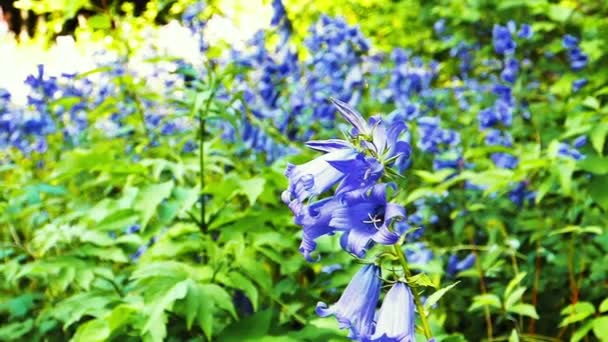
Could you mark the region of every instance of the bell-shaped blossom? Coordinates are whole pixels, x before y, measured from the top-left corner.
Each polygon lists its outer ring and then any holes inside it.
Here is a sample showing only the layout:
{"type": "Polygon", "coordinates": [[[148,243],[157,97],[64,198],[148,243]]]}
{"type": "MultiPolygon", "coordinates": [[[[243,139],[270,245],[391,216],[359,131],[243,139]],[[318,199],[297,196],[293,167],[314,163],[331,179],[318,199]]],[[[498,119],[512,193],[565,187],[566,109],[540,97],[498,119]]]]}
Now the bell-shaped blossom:
{"type": "Polygon", "coordinates": [[[372,264],[368,264],[363,266],[355,275],[344,291],[338,302],[330,306],[322,302],[317,303],[316,312],[319,316],[323,317],[334,315],[338,321],[340,329],[350,329],[349,337],[353,339],[362,340],[370,336],[373,331],[373,326],[376,306],[378,301],[381,289],[382,281],[380,277],[380,268],[372,264]]]}
{"type": "Polygon", "coordinates": [[[383,300],[381,308],[379,311],[374,333],[369,339],[363,339],[363,341],[392,342],[415,342],[415,307],[413,295],[409,287],[404,282],[396,282],[393,286],[387,293],[383,300]]]}
{"type": "Polygon", "coordinates": [[[330,161],[338,161],[351,159],[355,157],[357,153],[354,149],[348,145],[339,144],[335,146],[325,145],[317,148],[329,152],[321,156],[316,158],[304,164],[300,165],[288,164],[285,174],[288,178],[289,185],[287,190],[283,192],[282,199],[287,204],[293,205],[295,201],[302,202],[307,198],[320,194],[332,187],[343,178],[345,174],[332,166],[331,167],[330,161]]]}
{"type": "Polygon", "coordinates": [[[405,217],[405,210],[402,206],[392,203],[387,203],[387,184],[379,184],[372,187],[370,191],[354,191],[342,194],[341,199],[343,206],[334,211],[329,225],[340,231],[344,231],[341,241],[342,247],[347,251],[361,257],[365,254],[366,249],[371,245],[372,241],[380,244],[391,245],[398,241],[400,235],[388,229],[393,219],[405,217]]]}
{"type": "Polygon", "coordinates": [[[309,205],[301,205],[295,211],[295,223],[303,227],[302,241],[299,250],[305,257],[309,261],[313,261],[310,255],[316,248],[316,239],[324,235],[332,235],[335,230],[329,224],[333,212],[341,206],[341,203],[333,197],[329,197],[309,205]]]}

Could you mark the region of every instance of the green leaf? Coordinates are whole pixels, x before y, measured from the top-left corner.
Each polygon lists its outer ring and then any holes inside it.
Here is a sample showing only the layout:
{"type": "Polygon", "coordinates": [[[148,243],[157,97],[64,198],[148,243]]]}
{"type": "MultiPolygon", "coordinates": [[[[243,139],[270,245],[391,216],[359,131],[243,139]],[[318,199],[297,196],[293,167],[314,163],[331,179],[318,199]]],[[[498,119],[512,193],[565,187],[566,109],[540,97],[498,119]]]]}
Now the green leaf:
{"type": "Polygon", "coordinates": [[[600,106],[600,102],[595,97],[587,96],[581,104],[587,107],[596,111],[599,110],[600,106]]]}
{"type": "Polygon", "coordinates": [[[265,182],[266,182],[264,178],[254,178],[246,180],[241,180],[239,183],[241,187],[240,193],[246,195],[249,201],[250,205],[253,205],[257,199],[264,189],[265,182]]]}
{"type": "Polygon", "coordinates": [[[508,310],[516,303],[521,300],[521,298],[526,290],[526,288],[524,287],[519,287],[516,289],[506,298],[505,303],[505,309],[508,310]]]}
{"type": "Polygon", "coordinates": [[[598,310],[601,313],[607,312],[608,310],[608,298],[605,298],[600,304],[598,310]]]}
{"type": "Polygon", "coordinates": [[[87,20],[88,24],[94,29],[108,29],[112,26],[110,17],[107,15],[103,14],[99,14],[91,17],[87,20]]]}
{"type": "Polygon", "coordinates": [[[457,285],[460,281],[458,281],[450,285],[440,289],[436,291],[428,297],[426,301],[425,300],[424,308],[428,310],[429,309],[436,303],[451,289],[457,285]]]}
{"type": "Polygon", "coordinates": [[[590,133],[590,140],[594,149],[599,153],[597,154],[603,155],[603,149],[608,131],[608,123],[603,122],[594,126],[590,133]]]}
{"type": "Polygon", "coordinates": [[[270,330],[273,311],[269,309],[255,313],[226,327],[220,336],[218,336],[218,341],[227,341],[225,342],[238,341],[251,340],[265,336],[270,330]]]}
{"type": "Polygon", "coordinates": [[[562,193],[568,196],[571,192],[572,184],[572,175],[575,169],[575,162],[572,160],[562,160],[557,166],[561,187],[562,193]]]}
{"type": "Polygon", "coordinates": [[[514,288],[519,285],[519,283],[523,280],[526,275],[526,273],[524,272],[520,272],[509,282],[506,288],[504,293],[504,297],[509,297],[514,288]]]}
{"type": "Polygon", "coordinates": [[[592,199],[605,210],[608,210],[608,175],[604,175],[600,176],[593,176],[589,185],[589,192],[592,199]]]}
{"type": "Polygon", "coordinates": [[[511,342],[520,342],[519,337],[516,329],[512,329],[512,331],[508,341],[511,342]]]}
{"type": "Polygon", "coordinates": [[[424,273],[419,273],[407,279],[408,284],[412,287],[419,287],[428,286],[436,288],[438,286],[424,273]]]}
{"type": "Polygon", "coordinates": [[[30,318],[22,322],[16,322],[8,324],[4,323],[0,327],[0,339],[8,341],[15,341],[20,340],[21,337],[31,331],[33,327],[34,323],[33,319],[30,318]]]}
{"type": "Polygon", "coordinates": [[[508,309],[507,311],[526,316],[530,317],[534,319],[539,319],[539,317],[534,306],[533,305],[520,303],[513,306],[508,309]]]}
{"type": "Polygon", "coordinates": [[[174,185],[173,180],[159,184],[149,185],[142,189],[138,194],[134,204],[134,209],[138,210],[141,214],[141,224],[143,230],[151,218],[156,212],[157,208],[162,201],[170,196],[174,185]]]}
{"type": "Polygon", "coordinates": [[[170,310],[176,300],[182,299],[186,296],[188,288],[189,280],[185,280],[175,284],[171,287],[159,297],[154,299],[149,308],[148,318],[142,330],[142,333],[151,332],[155,339],[162,340],[166,336],[165,317],[165,310],[170,310]]]}
{"type": "Polygon", "coordinates": [[[87,322],[79,326],[75,334],[70,341],[77,342],[86,342],[105,341],[109,337],[111,332],[108,322],[104,320],[99,319],[95,319],[87,322]]]}
{"type": "Polygon", "coordinates": [[[593,331],[597,338],[601,341],[608,341],[608,316],[602,316],[595,318],[593,321],[593,331]]]}
{"type": "Polygon", "coordinates": [[[551,4],[549,7],[548,12],[547,14],[549,18],[555,21],[561,22],[565,22],[570,16],[573,10],[564,6],[556,4],[551,4]]]}
{"type": "Polygon", "coordinates": [[[570,341],[571,342],[577,342],[583,339],[593,327],[593,321],[589,321],[587,322],[586,322],[572,334],[570,341]]]}
{"type": "Polygon", "coordinates": [[[254,311],[257,311],[258,305],[258,291],[252,281],[240,273],[238,272],[230,272],[228,276],[228,280],[225,285],[235,288],[240,289],[244,292],[251,302],[253,307],[254,311]]]}
{"type": "Polygon", "coordinates": [[[592,303],[586,302],[578,302],[573,305],[569,305],[561,311],[561,314],[566,316],[561,322],[559,326],[562,327],[569,325],[573,323],[581,321],[585,319],[591,315],[595,313],[595,308],[592,303]]]}
{"type": "MultiPolygon", "coordinates": [[[[603,175],[608,174],[608,158],[595,156],[596,155],[590,155],[585,158],[577,162],[578,167],[583,170],[588,171],[594,174],[599,175],[603,175]]],[[[603,147],[603,141],[602,144],[603,147]]]]}
{"type": "Polygon", "coordinates": [[[473,302],[471,306],[470,306],[468,310],[471,311],[481,308],[485,306],[488,306],[500,309],[501,307],[501,302],[499,297],[493,294],[484,294],[480,295],[476,295],[473,299],[473,302]]]}

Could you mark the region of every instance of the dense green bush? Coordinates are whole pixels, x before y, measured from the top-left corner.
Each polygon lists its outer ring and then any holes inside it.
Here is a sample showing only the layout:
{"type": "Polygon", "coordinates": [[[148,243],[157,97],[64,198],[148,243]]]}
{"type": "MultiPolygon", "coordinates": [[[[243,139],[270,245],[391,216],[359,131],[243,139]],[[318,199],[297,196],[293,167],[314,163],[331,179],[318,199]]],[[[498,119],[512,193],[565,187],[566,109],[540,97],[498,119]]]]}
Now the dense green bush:
{"type": "MultiPolygon", "coordinates": [[[[98,68],[78,75],[47,75],[43,65],[25,81],[31,90],[26,105],[17,105],[9,92],[0,88],[0,257],[0,339],[31,341],[165,340],[172,341],[311,341],[348,340],[334,318],[317,316],[314,305],[336,301],[364,262],[380,264],[384,281],[403,280],[426,304],[417,311],[417,340],[425,340],[423,314],[436,341],[513,341],[606,340],[608,333],[608,221],[607,94],[608,6],[600,2],[500,1],[365,1],[331,2],[272,1],[273,19],[267,30],[252,34],[247,45],[210,44],[205,35],[211,18],[221,16],[221,3],[150,2],[139,17],[130,4],[110,3],[104,11],[89,3],[63,10],[44,2],[19,2],[58,23],[75,16],[82,7],[92,12],[75,32],[76,41],[104,39],[106,52],[96,55],[98,68]],[[386,225],[400,237],[394,248],[366,243],[366,254],[339,243],[346,230],[324,224],[323,231],[334,236],[311,236],[308,229],[319,217],[303,212],[334,196],[348,204],[345,186],[319,188],[328,173],[340,169],[305,147],[305,141],[346,137],[356,146],[365,163],[380,163],[383,171],[364,173],[376,182],[393,182],[390,202],[405,207],[406,216],[386,225]],[[146,39],[140,39],[159,15],[165,19],[178,18],[200,53],[192,60],[171,56],[146,39]],[[385,157],[369,135],[354,131],[336,112],[351,106],[367,119],[378,113],[381,121],[370,126],[403,125],[401,152],[385,157]],[[299,202],[293,199],[308,174],[316,185],[299,202]],[[403,261],[414,274],[400,270],[403,261]]],[[[361,170],[369,164],[350,164],[344,175],[361,170]]]]}

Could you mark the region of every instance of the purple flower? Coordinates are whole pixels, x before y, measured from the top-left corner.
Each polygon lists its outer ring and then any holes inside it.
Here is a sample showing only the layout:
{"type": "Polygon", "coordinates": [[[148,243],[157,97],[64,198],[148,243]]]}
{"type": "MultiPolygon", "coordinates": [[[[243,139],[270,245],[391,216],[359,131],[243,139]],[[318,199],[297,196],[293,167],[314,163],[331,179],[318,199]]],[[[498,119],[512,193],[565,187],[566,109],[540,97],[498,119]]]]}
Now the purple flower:
{"type": "Polygon", "coordinates": [[[588,58],[586,54],[582,52],[581,48],[576,47],[569,51],[569,55],[570,63],[572,70],[577,71],[581,70],[582,69],[586,66],[588,62],[588,58]]]}
{"type": "Polygon", "coordinates": [[[568,145],[568,144],[564,143],[560,143],[558,146],[557,155],[561,157],[570,158],[574,159],[575,160],[581,160],[585,158],[585,156],[575,148],[568,145]]]}
{"type": "Polygon", "coordinates": [[[319,316],[324,317],[334,315],[338,321],[341,329],[346,328],[350,330],[349,338],[361,340],[370,336],[373,331],[373,326],[376,306],[379,298],[382,282],[380,276],[380,268],[372,264],[368,264],[363,266],[355,275],[344,291],[338,302],[328,307],[325,303],[319,302],[316,308],[316,312],[319,316]]]}
{"type": "Polygon", "coordinates": [[[531,204],[534,200],[536,195],[535,192],[529,191],[527,189],[528,183],[527,181],[524,181],[517,183],[514,189],[511,190],[508,195],[510,200],[517,206],[521,206],[527,201],[531,204]]]}
{"type": "Polygon", "coordinates": [[[583,135],[575,139],[574,139],[572,143],[573,147],[578,148],[580,148],[587,144],[587,136],[583,135]]]}
{"type": "Polygon", "coordinates": [[[566,34],[563,38],[562,43],[563,47],[567,49],[572,49],[578,47],[578,39],[575,37],[569,34],[566,34]]]}
{"type": "Polygon", "coordinates": [[[343,141],[327,141],[322,143],[317,143],[315,148],[329,153],[298,166],[289,163],[285,172],[289,182],[288,189],[283,193],[282,198],[284,203],[303,202],[306,198],[318,195],[329,189],[344,177],[344,173],[330,165],[330,161],[341,161],[355,158],[356,152],[351,145],[343,141]]]}
{"type": "Polygon", "coordinates": [[[370,192],[361,190],[344,193],[341,197],[342,207],[334,210],[329,225],[336,229],[344,232],[341,238],[341,245],[347,251],[360,257],[364,256],[366,249],[374,242],[386,245],[392,245],[398,241],[399,235],[389,229],[390,224],[395,218],[405,218],[405,210],[402,206],[392,203],[388,203],[386,196],[387,184],[379,184],[372,187],[370,192]]]}
{"type": "Polygon", "coordinates": [[[518,33],[518,37],[525,39],[531,39],[533,35],[533,31],[530,25],[528,24],[522,24],[518,33]]]}
{"type": "Polygon", "coordinates": [[[502,152],[492,153],[491,158],[492,160],[497,167],[502,168],[509,169],[513,169],[517,167],[518,163],[518,158],[508,153],[507,153],[502,152]]]}
{"type": "Polygon", "coordinates": [[[303,227],[302,241],[299,250],[305,257],[309,261],[314,261],[309,254],[316,249],[316,238],[325,235],[334,235],[335,229],[329,225],[333,212],[341,206],[340,202],[333,197],[321,200],[310,205],[302,205],[295,211],[295,223],[303,227]]]}
{"type": "Polygon", "coordinates": [[[393,286],[387,293],[379,311],[374,333],[369,339],[363,339],[363,341],[392,342],[408,342],[415,341],[415,308],[413,296],[409,287],[402,282],[396,282],[393,286]]]}
{"type": "Polygon", "coordinates": [[[572,91],[575,93],[579,91],[582,88],[588,83],[588,80],[584,78],[580,79],[578,79],[572,82],[572,91]]]}
{"type": "Polygon", "coordinates": [[[469,269],[474,266],[476,259],[475,254],[469,253],[464,259],[460,260],[458,258],[454,253],[449,257],[446,272],[449,276],[453,276],[459,272],[469,269]]]}
{"type": "Polygon", "coordinates": [[[492,33],[493,37],[493,43],[496,53],[501,54],[513,54],[517,45],[512,38],[510,30],[506,27],[494,24],[493,31],[492,33]]]}
{"type": "Polygon", "coordinates": [[[501,77],[503,81],[513,84],[516,80],[519,66],[519,62],[514,58],[508,58],[505,62],[505,66],[502,72],[501,73],[501,77]]]}

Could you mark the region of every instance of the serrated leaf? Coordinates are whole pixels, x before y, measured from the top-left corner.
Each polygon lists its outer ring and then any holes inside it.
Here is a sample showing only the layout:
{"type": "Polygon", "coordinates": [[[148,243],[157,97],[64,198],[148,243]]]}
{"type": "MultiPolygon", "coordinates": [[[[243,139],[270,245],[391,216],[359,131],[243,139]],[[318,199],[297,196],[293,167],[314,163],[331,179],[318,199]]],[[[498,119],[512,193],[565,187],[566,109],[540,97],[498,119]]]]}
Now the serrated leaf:
{"type": "Polygon", "coordinates": [[[157,338],[163,339],[166,335],[165,318],[165,310],[170,310],[176,300],[182,299],[187,295],[189,280],[185,280],[177,283],[167,289],[161,296],[154,299],[149,308],[148,318],[142,330],[143,333],[150,332],[157,338]]]}
{"type": "Polygon", "coordinates": [[[162,201],[170,196],[174,185],[173,181],[169,181],[164,183],[149,185],[140,190],[134,204],[134,208],[140,212],[142,229],[144,229],[153,215],[156,213],[158,207],[162,201]]]}
{"type": "Polygon", "coordinates": [[[424,304],[424,308],[428,310],[429,309],[436,303],[451,289],[461,282],[459,281],[456,282],[450,285],[440,289],[436,291],[427,298],[424,304]]]}
{"type": "Polygon", "coordinates": [[[539,317],[534,306],[530,304],[528,304],[521,303],[513,306],[506,311],[530,317],[534,319],[539,319],[539,317]]]}

